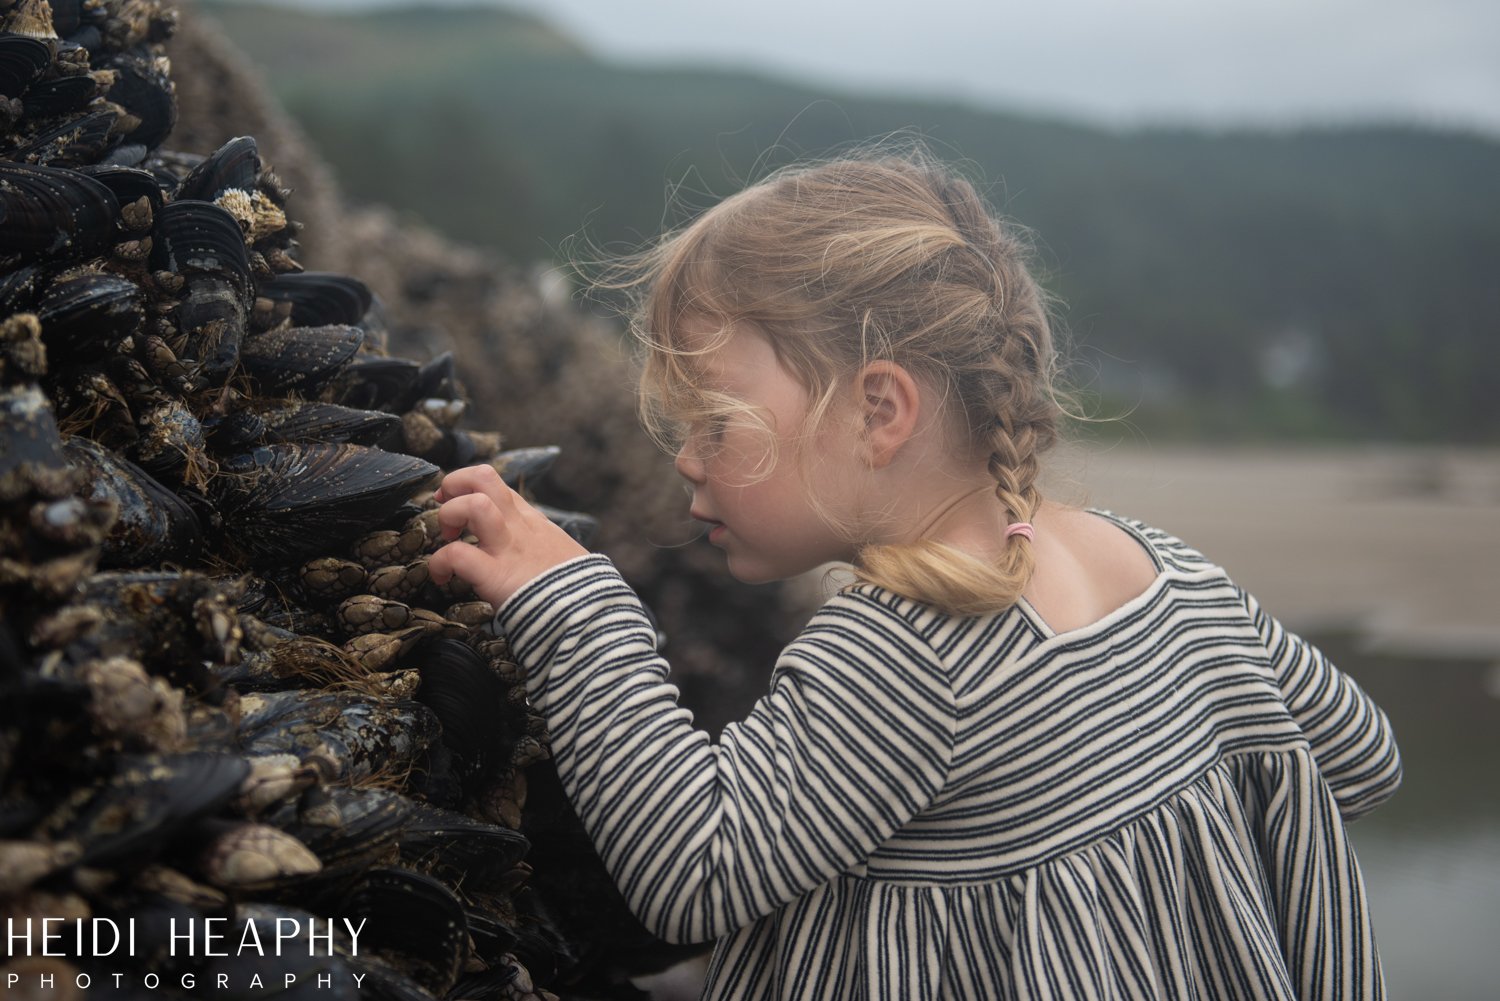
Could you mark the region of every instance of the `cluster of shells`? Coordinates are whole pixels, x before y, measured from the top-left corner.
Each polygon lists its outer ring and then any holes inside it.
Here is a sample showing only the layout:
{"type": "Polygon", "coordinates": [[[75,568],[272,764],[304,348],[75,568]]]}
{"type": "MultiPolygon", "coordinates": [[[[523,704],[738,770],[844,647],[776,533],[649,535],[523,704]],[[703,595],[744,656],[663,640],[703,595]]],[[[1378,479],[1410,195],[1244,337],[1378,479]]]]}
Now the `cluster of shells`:
{"type": "MultiPolygon", "coordinates": [[[[440,588],[427,578],[426,559],[440,544],[431,492],[444,468],[490,461],[513,486],[543,475],[555,449],[500,450],[499,434],[460,429],[466,402],[448,355],[423,363],[390,355],[379,303],[357,278],[301,270],[285,192],[246,137],[203,157],[164,150],[176,114],[169,66],[160,52],[175,13],[154,0],[0,0],[0,912],[10,929],[60,929],[51,949],[11,950],[0,977],[56,987],[60,998],[88,981],[112,997],[195,996],[188,983],[215,984],[214,997],[262,996],[266,987],[322,998],[528,998],[564,983],[576,994],[631,996],[620,974],[662,965],[674,955],[647,940],[620,908],[554,784],[542,720],[529,710],[506,644],[487,629],[494,612],[455,581],[440,588]],[[192,945],[215,917],[270,941],[287,922],[337,921],[325,947],[269,957],[192,945]],[[133,949],[100,957],[65,929],[130,927],[133,949]]],[[[594,528],[586,514],[549,512],[580,539],[594,528]]]]}

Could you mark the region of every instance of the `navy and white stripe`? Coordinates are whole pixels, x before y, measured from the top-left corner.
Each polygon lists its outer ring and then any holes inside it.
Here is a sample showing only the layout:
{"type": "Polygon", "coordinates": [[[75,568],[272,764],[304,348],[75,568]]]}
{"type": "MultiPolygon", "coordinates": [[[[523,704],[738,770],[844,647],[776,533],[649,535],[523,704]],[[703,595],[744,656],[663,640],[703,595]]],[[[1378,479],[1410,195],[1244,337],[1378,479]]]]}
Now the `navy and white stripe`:
{"type": "Polygon", "coordinates": [[[530,697],[549,720],[554,757],[569,795],[631,907],[659,935],[679,942],[719,938],[706,996],[744,998],[1374,998],[1384,993],[1360,876],[1342,824],[1388,797],[1400,780],[1400,763],[1385,715],[1315,649],[1284,629],[1210,562],[1166,534],[1117,518],[1152,554],[1160,573],[1144,593],[1092,626],[1055,636],[1025,603],[1001,615],[955,619],[876,587],[861,586],[832,598],[779,658],[769,694],[714,744],[679,706],[640,603],[603,556],[580,557],[530,582],[496,616],[527,676],[530,697]]]}

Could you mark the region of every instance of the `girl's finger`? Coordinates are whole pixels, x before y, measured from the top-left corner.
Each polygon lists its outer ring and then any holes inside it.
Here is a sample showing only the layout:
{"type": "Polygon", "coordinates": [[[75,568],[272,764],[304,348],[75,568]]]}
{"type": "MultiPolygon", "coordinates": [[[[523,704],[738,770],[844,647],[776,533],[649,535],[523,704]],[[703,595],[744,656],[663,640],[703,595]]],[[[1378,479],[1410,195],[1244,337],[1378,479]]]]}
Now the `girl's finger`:
{"type": "Polygon", "coordinates": [[[456,540],[467,530],[477,538],[479,547],[489,553],[498,552],[509,535],[505,519],[490,498],[483,494],[473,493],[456,497],[443,503],[437,511],[441,537],[448,541],[456,540]]]}
{"type": "Polygon", "coordinates": [[[504,505],[513,493],[492,465],[480,464],[459,469],[449,473],[445,477],[434,496],[441,502],[469,494],[479,493],[487,496],[498,505],[504,505]]]}
{"type": "Polygon", "coordinates": [[[497,561],[481,552],[477,547],[464,542],[453,542],[440,548],[428,560],[428,572],[430,580],[441,587],[456,575],[471,586],[478,593],[488,593],[488,578],[497,576],[499,569],[497,561]]]}

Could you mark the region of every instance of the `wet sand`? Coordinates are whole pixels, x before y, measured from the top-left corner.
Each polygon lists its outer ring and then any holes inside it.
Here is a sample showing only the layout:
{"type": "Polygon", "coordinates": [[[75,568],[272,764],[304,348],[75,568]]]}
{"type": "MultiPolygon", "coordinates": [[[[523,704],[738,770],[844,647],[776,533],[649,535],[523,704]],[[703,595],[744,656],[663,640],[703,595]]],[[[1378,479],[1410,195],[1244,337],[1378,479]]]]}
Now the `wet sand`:
{"type": "Polygon", "coordinates": [[[1071,447],[1056,455],[1046,482],[1051,496],[1116,511],[1172,532],[1222,565],[1289,627],[1305,631],[1353,631],[1372,647],[1398,652],[1500,659],[1500,450],[1431,447],[1233,448],[1131,445],[1108,448],[1071,447]]]}

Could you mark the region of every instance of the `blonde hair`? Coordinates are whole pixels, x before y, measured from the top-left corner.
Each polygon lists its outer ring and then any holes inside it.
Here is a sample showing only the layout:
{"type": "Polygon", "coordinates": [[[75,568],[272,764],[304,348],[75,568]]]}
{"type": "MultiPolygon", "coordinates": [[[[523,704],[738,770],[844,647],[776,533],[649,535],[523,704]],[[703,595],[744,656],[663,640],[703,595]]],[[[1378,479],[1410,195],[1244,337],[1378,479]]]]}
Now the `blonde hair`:
{"type": "MultiPolygon", "coordinates": [[[[783,169],[715,206],[632,261],[637,300],[630,327],[645,349],[639,396],[643,424],[665,447],[674,448],[688,429],[707,421],[730,421],[770,431],[751,407],[701,384],[692,358],[713,347],[685,348],[681,328],[688,319],[718,323],[724,337],[735,324],[750,324],[768,339],[778,358],[808,390],[812,402],[800,440],[809,440],[828,414],[842,381],[876,359],[891,360],[941,390],[945,409],[995,479],[995,491],[1011,522],[1029,522],[1039,507],[1038,456],[1057,441],[1061,410],[1054,387],[1057,362],[1044,295],[1027,267],[1028,249],[1015,227],[999,222],[971,183],[921,154],[862,156],[783,169]]],[[[984,614],[1013,606],[1035,567],[1029,541],[1016,534],[992,564],[935,541],[861,547],[855,567],[858,578],[958,615],[984,614]]]]}

